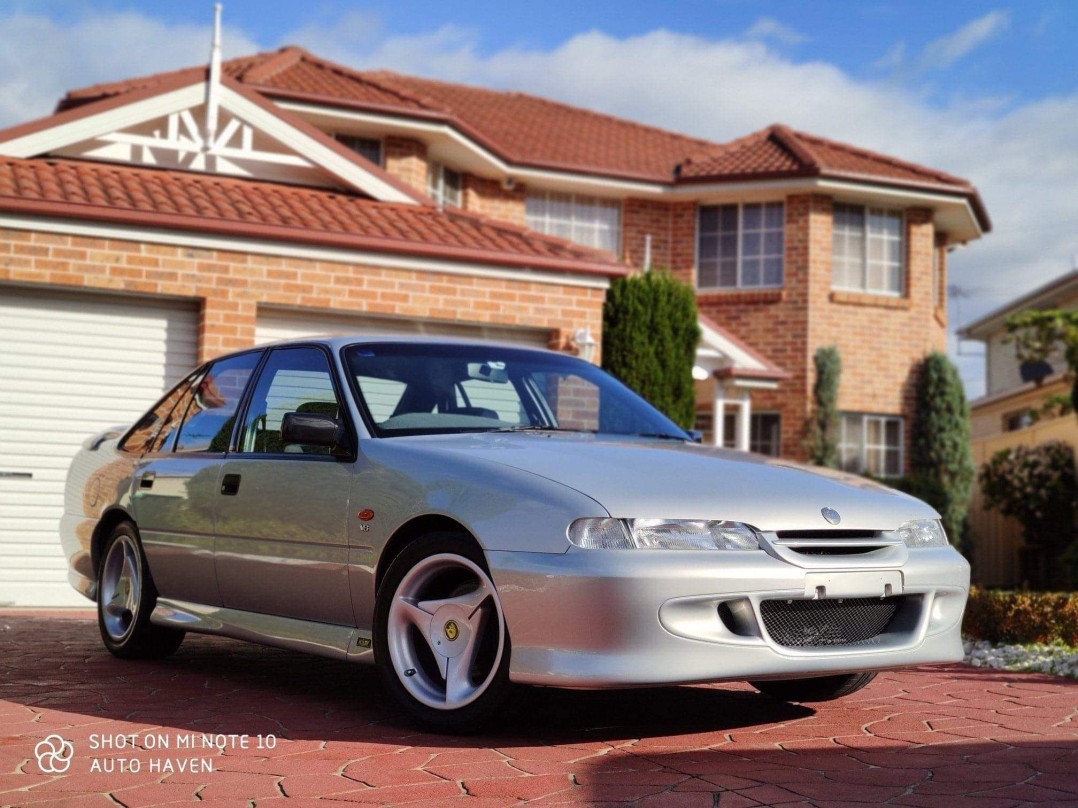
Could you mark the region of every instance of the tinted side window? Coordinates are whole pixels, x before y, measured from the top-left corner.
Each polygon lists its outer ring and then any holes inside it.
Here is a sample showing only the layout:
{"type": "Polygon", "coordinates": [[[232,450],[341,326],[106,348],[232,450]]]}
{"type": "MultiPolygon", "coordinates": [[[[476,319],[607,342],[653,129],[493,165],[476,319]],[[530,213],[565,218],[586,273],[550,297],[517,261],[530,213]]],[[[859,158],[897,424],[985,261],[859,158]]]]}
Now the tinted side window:
{"type": "Polygon", "coordinates": [[[221,360],[214,363],[194,388],[192,399],[189,405],[177,440],[176,451],[203,451],[226,452],[234,423],[237,407],[248,380],[260,358],[261,353],[253,352],[221,360]]]}
{"type": "Polygon", "coordinates": [[[286,413],[318,413],[340,418],[340,405],[334,390],[330,368],[325,354],[318,349],[302,347],[274,350],[263,368],[251,399],[240,444],[240,451],[253,453],[288,454],[329,454],[330,447],[283,443],[281,433],[282,421],[286,413]]]}
{"type": "Polygon", "coordinates": [[[151,442],[148,451],[154,453],[171,450],[173,440],[189,407],[202,378],[202,374],[198,374],[185,389],[179,401],[151,442]]]}
{"type": "Polygon", "coordinates": [[[160,435],[165,428],[170,417],[180,418],[187,405],[178,406],[184,397],[198,373],[190,375],[177,385],[152,409],[143,415],[119,445],[120,450],[140,454],[150,449],[155,437],[160,435]]]}

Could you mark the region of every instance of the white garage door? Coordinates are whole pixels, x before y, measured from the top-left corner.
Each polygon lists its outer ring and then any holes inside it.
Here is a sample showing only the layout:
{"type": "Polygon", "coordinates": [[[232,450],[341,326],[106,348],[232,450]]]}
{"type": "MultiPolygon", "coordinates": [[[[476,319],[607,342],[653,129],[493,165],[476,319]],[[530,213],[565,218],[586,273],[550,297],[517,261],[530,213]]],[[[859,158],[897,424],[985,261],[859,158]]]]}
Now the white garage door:
{"type": "Polygon", "coordinates": [[[0,603],[33,606],[89,604],[66,583],[66,563],[59,544],[58,523],[62,512],[64,479],[70,460],[87,436],[111,426],[130,423],[197,363],[197,311],[193,305],[95,294],[71,295],[0,287],[0,603]]]}
{"type": "Polygon", "coordinates": [[[267,309],[259,310],[256,326],[256,343],[261,344],[281,340],[322,335],[345,334],[423,335],[484,339],[547,348],[550,334],[549,329],[496,326],[462,323],[447,323],[361,315],[355,316],[267,309]]]}

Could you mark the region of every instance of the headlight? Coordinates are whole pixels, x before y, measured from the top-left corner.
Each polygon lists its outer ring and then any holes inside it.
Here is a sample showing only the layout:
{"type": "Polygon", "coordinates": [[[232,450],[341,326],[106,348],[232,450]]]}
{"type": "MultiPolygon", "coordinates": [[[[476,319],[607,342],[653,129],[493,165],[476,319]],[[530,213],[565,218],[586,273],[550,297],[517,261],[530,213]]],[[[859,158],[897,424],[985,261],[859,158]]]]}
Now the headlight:
{"type": "Polygon", "coordinates": [[[904,524],[896,531],[909,548],[935,547],[948,546],[949,544],[946,534],[939,520],[930,519],[911,521],[904,524]]]}
{"type": "Polygon", "coordinates": [[[760,548],[757,533],[751,526],[737,522],[712,520],[642,519],[587,518],[574,521],[568,528],[568,538],[576,546],[591,549],[676,549],[699,550],[754,550],[760,548]]]}

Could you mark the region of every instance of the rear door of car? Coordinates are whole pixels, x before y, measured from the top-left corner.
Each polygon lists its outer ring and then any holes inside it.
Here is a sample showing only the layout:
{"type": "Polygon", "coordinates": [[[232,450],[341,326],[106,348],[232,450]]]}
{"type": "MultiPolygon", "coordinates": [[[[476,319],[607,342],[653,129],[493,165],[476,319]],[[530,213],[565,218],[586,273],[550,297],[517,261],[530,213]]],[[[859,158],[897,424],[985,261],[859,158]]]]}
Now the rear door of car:
{"type": "Polygon", "coordinates": [[[285,413],[317,413],[346,421],[340,390],[332,373],[329,353],[317,345],[272,348],[253,387],[242,418],[235,450],[224,460],[215,501],[216,531],[216,570],[224,607],[341,625],[354,625],[347,575],[349,496],[354,464],[347,459],[332,455],[328,447],[282,442],[282,423],[285,413]]]}
{"type": "Polygon", "coordinates": [[[221,605],[213,558],[214,530],[214,509],[218,487],[218,478],[232,434],[239,405],[250,377],[261,359],[262,351],[253,351],[216,360],[201,374],[195,376],[135,467],[132,504],[149,567],[159,594],[166,598],[212,605],[221,605]]]}

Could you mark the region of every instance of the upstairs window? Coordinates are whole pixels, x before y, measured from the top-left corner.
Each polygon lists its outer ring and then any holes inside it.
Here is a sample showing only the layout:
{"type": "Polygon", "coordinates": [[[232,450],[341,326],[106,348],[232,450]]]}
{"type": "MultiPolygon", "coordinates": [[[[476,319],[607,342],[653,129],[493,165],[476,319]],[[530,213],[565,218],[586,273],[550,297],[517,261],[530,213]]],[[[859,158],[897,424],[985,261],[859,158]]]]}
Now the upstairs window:
{"type": "Polygon", "coordinates": [[[529,191],[526,200],[526,223],[528,227],[542,233],[566,239],[585,246],[619,254],[621,241],[621,202],[596,197],[545,191],[529,191]]]}
{"type": "Polygon", "coordinates": [[[362,137],[353,135],[338,134],[334,136],[337,141],[374,164],[380,166],[382,165],[382,143],[380,139],[362,137]]]}
{"type": "Polygon", "coordinates": [[[432,163],[429,170],[427,188],[428,194],[437,204],[440,208],[449,207],[461,207],[462,187],[462,177],[460,173],[440,163],[432,163]]]}
{"type": "Polygon", "coordinates": [[[833,207],[833,289],[897,296],[904,294],[903,274],[904,242],[903,214],[899,211],[836,203],[833,207]]]}
{"type": "Polygon", "coordinates": [[[732,204],[714,206],[700,206],[698,217],[698,288],[742,288],[781,287],[783,282],[784,226],[784,204],[780,202],[768,203],[732,204]]]}

